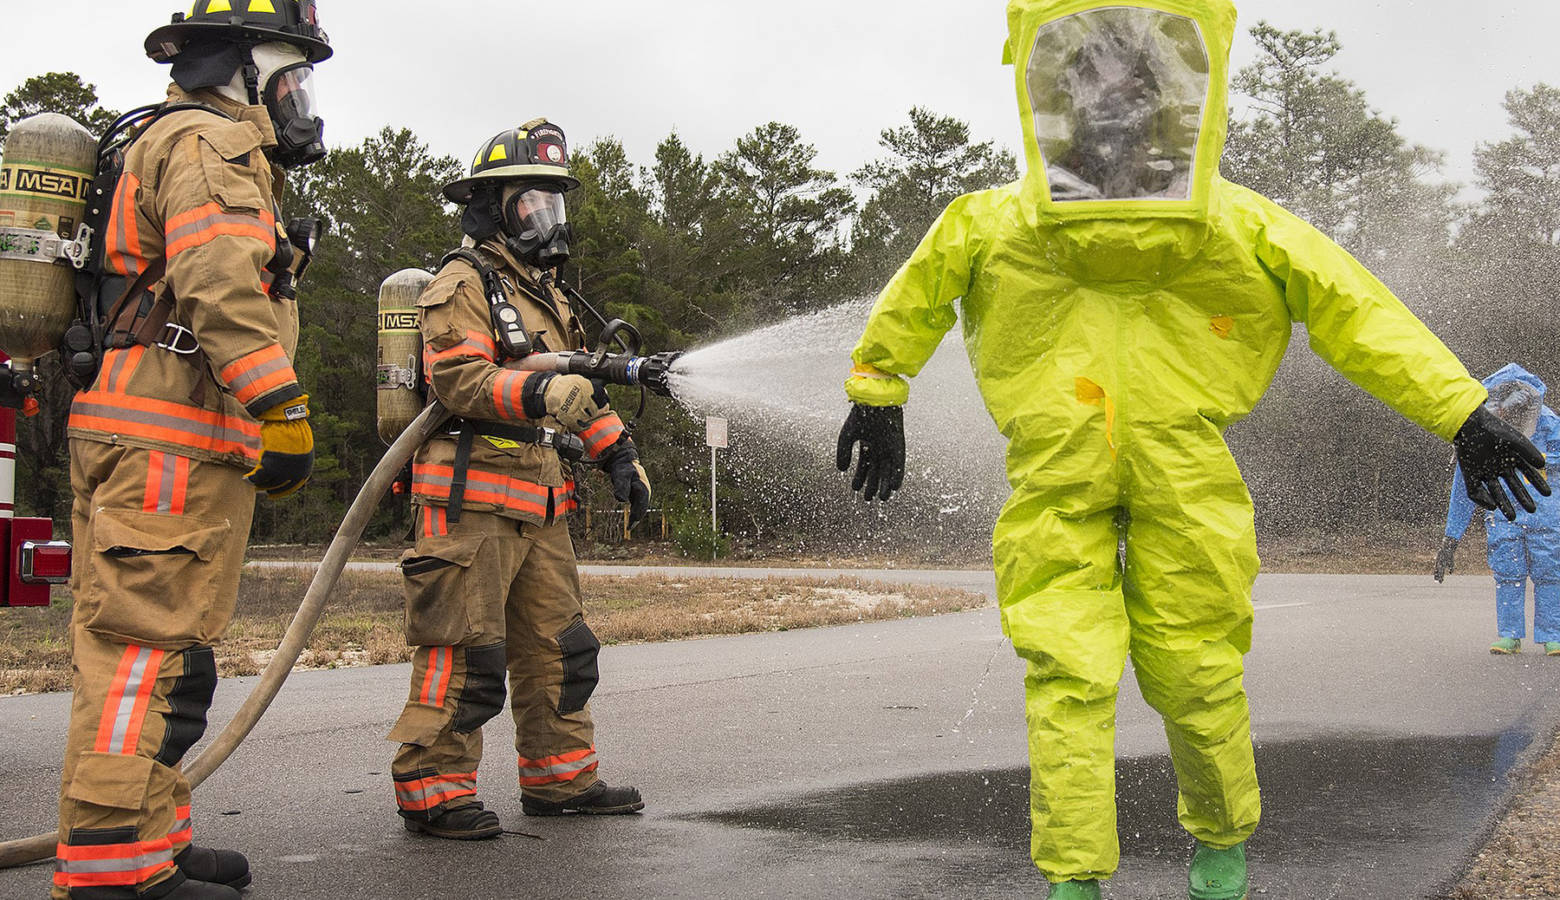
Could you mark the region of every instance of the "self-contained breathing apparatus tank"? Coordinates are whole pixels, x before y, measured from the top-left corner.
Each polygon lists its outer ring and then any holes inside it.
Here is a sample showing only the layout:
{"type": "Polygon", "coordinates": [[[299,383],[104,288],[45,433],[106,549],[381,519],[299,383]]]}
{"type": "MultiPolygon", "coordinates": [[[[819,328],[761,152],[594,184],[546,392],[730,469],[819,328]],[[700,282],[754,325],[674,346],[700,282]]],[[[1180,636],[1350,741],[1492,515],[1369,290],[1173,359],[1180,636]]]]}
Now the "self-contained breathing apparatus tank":
{"type": "Polygon", "coordinates": [[[91,231],[84,222],[88,193],[96,169],[98,140],[84,127],[65,115],[42,113],[17,122],[9,131],[0,168],[0,350],[10,356],[17,388],[26,393],[33,382],[33,360],[56,348],[76,313],[76,271],[86,265],[91,231]]]}
{"type": "Polygon", "coordinates": [[[378,296],[378,327],[376,385],[378,435],[387,445],[393,442],[423,409],[425,400],[422,388],[420,359],[422,348],[416,300],[434,276],[421,269],[409,268],[395,272],[382,282],[378,296]]]}

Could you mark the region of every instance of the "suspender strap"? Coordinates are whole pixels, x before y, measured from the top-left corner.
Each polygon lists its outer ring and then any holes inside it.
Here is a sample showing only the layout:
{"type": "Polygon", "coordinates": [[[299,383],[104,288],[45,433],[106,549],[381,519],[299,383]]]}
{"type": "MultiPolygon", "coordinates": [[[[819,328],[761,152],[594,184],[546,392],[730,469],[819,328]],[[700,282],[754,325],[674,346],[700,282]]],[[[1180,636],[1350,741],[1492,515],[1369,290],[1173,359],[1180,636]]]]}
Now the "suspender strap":
{"type": "Polygon", "coordinates": [[[468,422],[463,424],[458,437],[449,497],[446,514],[448,523],[458,522],[461,516],[473,441],[476,432],[474,427],[468,422]]]}

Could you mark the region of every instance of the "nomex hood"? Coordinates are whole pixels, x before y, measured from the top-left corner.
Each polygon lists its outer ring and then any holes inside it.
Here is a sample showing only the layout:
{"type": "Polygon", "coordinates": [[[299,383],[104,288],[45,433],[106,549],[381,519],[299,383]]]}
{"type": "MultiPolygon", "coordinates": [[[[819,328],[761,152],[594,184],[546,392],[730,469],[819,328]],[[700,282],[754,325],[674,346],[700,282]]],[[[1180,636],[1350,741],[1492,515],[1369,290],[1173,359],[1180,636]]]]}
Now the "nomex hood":
{"type": "Polygon", "coordinates": [[[1027,167],[1023,188],[1024,200],[1044,218],[1188,218],[1205,220],[1227,130],[1228,59],[1236,22],[1235,6],[1225,0],[1010,0],[1004,62],[1014,65],[1027,167]]]}

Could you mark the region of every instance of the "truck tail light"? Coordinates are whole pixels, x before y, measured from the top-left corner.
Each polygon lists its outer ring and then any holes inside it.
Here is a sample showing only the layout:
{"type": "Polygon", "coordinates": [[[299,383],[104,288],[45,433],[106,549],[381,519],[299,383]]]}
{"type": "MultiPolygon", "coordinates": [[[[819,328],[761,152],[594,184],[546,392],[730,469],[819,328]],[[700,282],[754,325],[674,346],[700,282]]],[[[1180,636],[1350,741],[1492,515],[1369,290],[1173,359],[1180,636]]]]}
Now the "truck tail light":
{"type": "Polygon", "coordinates": [[[63,584],[69,581],[71,570],[71,545],[65,541],[50,540],[41,542],[28,540],[21,543],[19,550],[18,580],[26,584],[63,584]]]}

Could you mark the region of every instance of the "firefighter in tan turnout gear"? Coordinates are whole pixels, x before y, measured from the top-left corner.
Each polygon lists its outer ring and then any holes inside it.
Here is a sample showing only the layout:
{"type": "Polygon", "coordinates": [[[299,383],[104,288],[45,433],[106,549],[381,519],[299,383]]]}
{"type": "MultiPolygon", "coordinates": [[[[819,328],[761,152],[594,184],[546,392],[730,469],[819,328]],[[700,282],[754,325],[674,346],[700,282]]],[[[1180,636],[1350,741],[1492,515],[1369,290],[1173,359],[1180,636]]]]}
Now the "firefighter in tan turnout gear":
{"type": "Polygon", "coordinates": [[[125,156],[103,242],[106,279],[100,302],[109,329],[101,365],[90,386],[75,397],[69,420],[74,541],[74,697],[65,755],[54,898],[236,898],[251,876],[242,854],[193,846],[190,789],[179,768],[184,754],[202,734],[217,678],[212,648],[231,618],[257,490],[281,497],[307,481],[313,458],[307,400],[291,364],[298,331],[292,276],[307,248],[293,249],[277,224],[282,168],[305,164],[322,156],[321,123],[312,107],[312,65],[332,53],[310,0],[198,0],[192,13],[152,32],[145,44],[152,59],[173,64],[167,105],[149,113],[125,156]]]}
{"type": "Polygon", "coordinates": [[[418,510],[416,545],[403,558],[409,644],[415,647],[410,697],[389,738],[401,743],[392,771],[399,812],[408,830],[454,839],[482,839],[502,832],[497,815],[476,799],[476,774],[482,751],[482,727],[504,704],[506,670],[515,725],[522,807],[527,815],[632,813],[644,807],[637,790],[599,781],[588,700],[597,682],[597,640],[585,622],[567,515],[576,508],[572,470],[576,459],[594,463],[610,474],[616,499],[632,503],[631,518],[644,516],[651,491],[632,441],[599,387],[580,375],[517,371],[503,364],[533,352],[584,350],[585,334],[564,296],[553,283],[553,269],[568,259],[570,231],[564,211],[564,192],[579,185],[569,174],[566,143],[561,129],[541,119],[500,133],[481,147],[468,177],[445,186],[445,196],[463,206],[464,247],[451,253],[418,300],[424,371],[433,394],[456,416],[445,435],[432,439],[414,457],[412,499],[418,510]]]}

